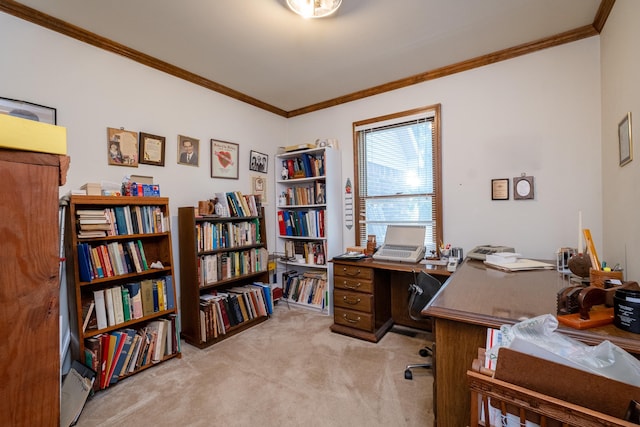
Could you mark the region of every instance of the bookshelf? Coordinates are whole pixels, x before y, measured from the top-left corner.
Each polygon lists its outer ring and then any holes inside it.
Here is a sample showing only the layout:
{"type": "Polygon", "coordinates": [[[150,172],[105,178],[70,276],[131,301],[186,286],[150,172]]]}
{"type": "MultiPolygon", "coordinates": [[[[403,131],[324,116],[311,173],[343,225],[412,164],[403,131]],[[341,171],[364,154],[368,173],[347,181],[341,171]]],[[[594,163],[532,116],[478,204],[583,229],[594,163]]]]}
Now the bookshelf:
{"type": "Polygon", "coordinates": [[[172,358],[180,356],[179,332],[169,217],[169,198],[154,197],[70,196],[66,228],[67,280],[69,288],[70,307],[75,308],[70,316],[72,335],[72,353],[74,358],[97,370],[97,379],[94,385],[95,390],[105,389],[122,379],[172,358]]]}
{"type": "MultiPolygon", "coordinates": [[[[269,284],[267,243],[263,209],[259,206],[247,215],[235,216],[197,216],[196,208],[190,206],[178,208],[180,264],[180,297],[183,339],[188,343],[202,349],[222,341],[266,320],[272,311],[272,299],[269,284]]],[[[226,196],[218,194],[218,200],[226,196]]],[[[241,193],[233,193],[242,197],[241,193]]]]}
{"type": "Polygon", "coordinates": [[[333,312],[332,295],[332,265],[328,261],[334,256],[343,252],[342,226],[341,165],[340,153],[337,149],[322,147],[282,153],[276,156],[276,166],[282,171],[276,175],[277,223],[276,253],[280,255],[278,261],[282,273],[278,277],[284,293],[283,298],[291,304],[328,314],[333,312]]]}

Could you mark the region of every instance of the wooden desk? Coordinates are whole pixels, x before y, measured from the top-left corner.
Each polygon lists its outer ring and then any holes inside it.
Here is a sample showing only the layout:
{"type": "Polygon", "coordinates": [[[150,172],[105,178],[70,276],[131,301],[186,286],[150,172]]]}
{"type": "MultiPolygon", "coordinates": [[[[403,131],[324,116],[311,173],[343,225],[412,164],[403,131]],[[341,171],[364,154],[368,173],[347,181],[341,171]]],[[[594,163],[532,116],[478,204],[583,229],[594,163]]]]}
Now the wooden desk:
{"type": "MultiPolygon", "coordinates": [[[[422,314],[433,317],[435,342],[434,367],[434,402],[435,424],[442,426],[463,426],[469,424],[470,396],[466,373],[477,354],[477,348],[486,346],[486,328],[497,328],[505,324],[514,324],[524,319],[546,314],[556,314],[556,293],[569,284],[556,270],[550,270],[507,273],[485,267],[481,261],[466,260],[457,270],[422,314]]],[[[640,354],[640,335],[622,331],[611,324],[604,327],[584,330],[577,330],[561,326],[557,330],[592,346],[606,339],[633,354],[640,354]]]]}
{"type": "Polygon", "coordinates": [[[333,260],[334,268],[334,323],[331,327],[332,331],[376,343],[395,324],[431,330],[431,322],[417,322],[409,317],[407,306],[409,284],[414,282],[414,274],[424,271],[437,277],[443,281],[450,275],[445,266],[435,266],[420,264],[379,261],[368,258],[359,261],[341,260],[333,260]]]}

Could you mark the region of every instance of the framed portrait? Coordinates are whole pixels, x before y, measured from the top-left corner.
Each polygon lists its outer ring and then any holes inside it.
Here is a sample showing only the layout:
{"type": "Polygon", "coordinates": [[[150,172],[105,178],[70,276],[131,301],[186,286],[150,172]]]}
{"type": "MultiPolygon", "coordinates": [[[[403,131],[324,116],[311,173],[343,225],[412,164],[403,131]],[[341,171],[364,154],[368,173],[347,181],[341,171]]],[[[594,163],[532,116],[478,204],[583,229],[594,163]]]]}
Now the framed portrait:
{"type": "Polygon", "coordinates": [[[268,205],[267,198],[267,181],[265,177],[259,176],[252,176],[252,194],[259,196],[261,201],[262,205],[268,205]]]}
{"type": "Polygon", "coordinates": [[[164,166],[165,158],[165,137],[140,132],[139,139],[139,163],[160,166],[164,166]]]}
{"type": "Polygon", "coordinates": [[[238,164],[239,144],[219,140],[211,139],[211,178],[238,179],[238,164]]]}
{"type": "Polygon", "coordinates": [[[32,120],[54,125],[57,125],[56,110],[57,109],[33,103],[7,98],[0,97],[0,114],[7,114],[13,116],[32,120]]]}
{"type": "Polygon", "coordinates": [[[268,155],[252,150],[250,152],[250,165],[249,170],[264,173],[266,174],[268,171],[268,155]]]}
{"type": "Polygon", "coordinates": [[[128,131],[121,128],[107,128],[108,143],[107,141],[108,161],[109,166],[110,165],[134,167],[138,167],[138,157],[139,153],[138,146],[138,133],[133,131],[128,131]]]}
{"type": "Polygon", "coordinates": [[[499,179],[491,179],[491,190],[492,200],[509,200],[509,178],[503,178],[499,179]]]}
{"type": "Polygon", "coordinates": [[[629,163],[633,158],[632,136],[631,129],[631,112],[628,112],[624,118],[620,122],[618,126],[619,148],[619,165],[623,166],[629,163]]]}
{"type": "Polygon", "coordinates": [[[199,166],[199,139],[192,138],[187,136],[178,135],[178,164],[181,164],[193,166],[199,166]]]}

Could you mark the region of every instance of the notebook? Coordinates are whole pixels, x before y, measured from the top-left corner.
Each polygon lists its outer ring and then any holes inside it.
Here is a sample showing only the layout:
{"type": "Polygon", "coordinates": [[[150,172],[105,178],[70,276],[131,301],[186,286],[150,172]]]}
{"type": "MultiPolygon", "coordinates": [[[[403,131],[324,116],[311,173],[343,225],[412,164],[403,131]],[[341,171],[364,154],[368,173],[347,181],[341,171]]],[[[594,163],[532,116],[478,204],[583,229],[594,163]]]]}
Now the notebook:
{"type": "Polygon", "coordinates": [[[383,244],[372,257],[377,260],[382,260],[406,262],[416,263],[424,257],[425,251],[424,242],[426,230],[426,226],[392,225],[388,225],[386,231],[385,240],[383,244]]]}

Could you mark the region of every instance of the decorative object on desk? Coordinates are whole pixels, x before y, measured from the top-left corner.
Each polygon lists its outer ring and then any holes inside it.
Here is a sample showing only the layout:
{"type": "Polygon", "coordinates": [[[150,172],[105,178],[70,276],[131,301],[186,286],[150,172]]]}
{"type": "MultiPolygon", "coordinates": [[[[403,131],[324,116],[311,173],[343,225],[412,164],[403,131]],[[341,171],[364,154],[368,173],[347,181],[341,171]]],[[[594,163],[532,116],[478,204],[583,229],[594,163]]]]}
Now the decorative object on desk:
{"type": "Polygon", "coordinates": [[[526,173],[522,173],[520,177],[513,177],[514,191],[514,200],[521,200],[534,199],[534,176],[526,176],[526,173]]]}
{"type": "Polygon", "coordinates": [[[178,159],[177,163],[180,164],[194,166],[199,166],[199,139],[188,137],[189,136],[178,135],[177,158],[178,159]]]}
{"type": "Polygon", "coordinates": [[[589,271],[591,267],[591,259],[584,254],[578,253],[571,257],[568,261],[567,265],[570,271],[575,275],[581,278],[589,277],[589,271]]]}
{"type": "Polygon", "coordinates": [[[220,140],[211,139],[211,178],[238,179],[238,166],[239,144],[220,140]]]}
{"type": "Polygon", "coordinates": [[[377,245],[376,239],[376,235],[368,235],[367,238],[366,252],[365,253],[366,255],[371,256],[375,253],[377,245]]]}
{"type": "Polygon", "coordinates": [[[107,143],[108,157],[108,164],[112,165],[134,167],[138,167],[138,133],[133,131],[128,131],[121,127],[122,128],[107,128],[107,133],[108,139],[107,143]]]}
{"type": "Polygon", "coordinates": [[[509,178],[503,178],[499,179],[491,179],[491,190],[492,200],[509,200],[509,178]]]}
{"type": "Polygon", "coordinates": [[[610,271],[596,270],[591,268],[589,271],[590,285],[596,287],[601,288],[605,288],[605,281],[612,280],[616,280],[623,281],[623,271],[620,270],[616,271],[610,271]]]}
{"type": "Polygon", "coordinates": [[[268,155],[252,150],[250,150],[250,165],[249,170],[254,171],[260,172],[266,174],[268,170],[268,155]]]}
{"type": "Polygon", "coordinates": [[[37,121],[49,124],[56,125],[56,110],[57,109],[24,101],[0,97],[0,114],[7,114],[11,116],[37,121]]]}
{"type": "Polygon", "coordinates": [[[165,158],[165,144],[166,140],[164,136],[159,136],[146,133],[140,132],[139,137],[139,163],[160,166],[164,166],[165,158]]]}
{"type": "Polygon", "coordinates": [[[619,165],[623,166],[630,162],[633,158],[632,134],[631,127],[631,112],[628,112],[625,116],[620,122],[618,126],[619,148],[619,165]]]}

